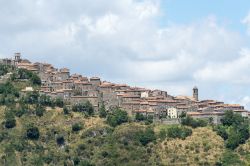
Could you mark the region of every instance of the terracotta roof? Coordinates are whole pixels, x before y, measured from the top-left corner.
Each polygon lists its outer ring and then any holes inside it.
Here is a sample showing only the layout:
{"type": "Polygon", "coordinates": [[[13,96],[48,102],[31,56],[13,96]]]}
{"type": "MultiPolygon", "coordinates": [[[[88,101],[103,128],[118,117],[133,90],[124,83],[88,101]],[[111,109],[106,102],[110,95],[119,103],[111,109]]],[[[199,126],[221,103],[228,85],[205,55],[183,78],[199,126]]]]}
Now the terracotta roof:
{"type": "Polygon", "coordinates": [[[98,77],[91,77],[90,80],[100,80],[100,78],[98,77]]]}
{"type": "Polygon", "coordinates": [[[99,98],[96,96],[71,96],[71,98],[99,98]]]}
{"type": "Polygon", "coordinates": [[[193,116],[197,116],[208,115],[224,115],[224,112],[209,112],[205,113],[195,112],[187,112],[187,115],[193,116]]]}

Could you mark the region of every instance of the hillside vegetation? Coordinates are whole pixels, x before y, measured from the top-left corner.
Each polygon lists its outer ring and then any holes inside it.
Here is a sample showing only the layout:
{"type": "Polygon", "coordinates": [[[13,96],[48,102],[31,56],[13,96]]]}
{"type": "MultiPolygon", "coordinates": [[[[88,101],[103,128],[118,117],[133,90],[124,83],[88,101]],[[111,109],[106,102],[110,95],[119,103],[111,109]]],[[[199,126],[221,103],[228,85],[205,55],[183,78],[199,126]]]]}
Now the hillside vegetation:
{"type": "Polygon", "coordinates": [[[214,126],[205,121],[199,120],[195,120],[189,117],[182,118],[182,125],[170,125],[156,124],[152,123],[152,117],[145,117],[137,115],[136,117],[129,117],[126,111],[115,108],[107,111],[103,105],[98,112],[94,112],[93,106],[88,102],[75,105],[71,107],[65,104],[62,99],[52,99],[48,96],[40,95],[35,91],[24,94],[20,93],[22,89],[28,86],[32,86],[35,90],[39,88],[41,82],[37,76],[24,70],[18,70],[11,68],[3,68],[3,72],[0,72],[3,75],[10,71],[14,73],[8,81],[0,84],[0,165],[7,166],[19,166],[23,165],[28,166],[59,165],[72,166],[76,165],[87,166],[118,166],[179,165],[250,165],[250,150],[249,131],[249,124],[247,120],[228,112],[224,119],[223,124],[219,126],[214,126]]]}

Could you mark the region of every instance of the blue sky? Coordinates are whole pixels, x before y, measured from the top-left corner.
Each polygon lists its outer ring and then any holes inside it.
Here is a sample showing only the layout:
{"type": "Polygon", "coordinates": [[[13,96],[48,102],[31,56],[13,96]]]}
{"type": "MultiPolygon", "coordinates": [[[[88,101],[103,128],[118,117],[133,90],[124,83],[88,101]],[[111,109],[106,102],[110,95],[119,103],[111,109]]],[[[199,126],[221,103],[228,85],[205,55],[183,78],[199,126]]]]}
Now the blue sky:
{"type": "Polygon", "coordinates": [[[78,73],[88,76],[99,76],[104,80],[155,89],[162,89],[173,95],[192,95],[192,89],[196,84],[199,89],[201,99],[211,99],[220,100],[230,103],[240,103],[250,110],[250,47],[249,43],[250,35],[250,1],[244,0],[155,0],[76,0],[72,1],[66,0],[14,0],[10,1],[0,0],[0,57],[10,57],[16,52],[21,52],[24,57],[33,61],[48,62],[53,64],[57,67],[69,67],[73,73],[78,73]]]}
{"type": "Polygon", "coordinates": [[[162,6],[161,6],[164,12],[164,17],[163,19],[165,23],[172,22],[180,24],[193,22],[198,21],[206,17],[211,16],[215,16],[221,24],[225,24],[231,28],[240,32],[243,33],[246,28],[241,24],[241,20],[246,16],[250,9],[250,2],[247,0],[236,0],[238,1],[232,0],[165,0],[161,2],[162,6]]]}

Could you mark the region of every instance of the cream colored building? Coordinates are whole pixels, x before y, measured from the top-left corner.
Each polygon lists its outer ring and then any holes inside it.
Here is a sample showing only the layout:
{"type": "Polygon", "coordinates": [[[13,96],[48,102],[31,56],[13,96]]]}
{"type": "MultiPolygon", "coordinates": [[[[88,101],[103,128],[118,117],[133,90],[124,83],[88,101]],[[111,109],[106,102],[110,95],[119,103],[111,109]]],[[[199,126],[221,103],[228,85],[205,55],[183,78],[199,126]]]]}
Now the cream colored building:
{"type": "Polygon", "coordinates": [[[168,108],[167,111],[167,116],[170,118],[178,118],[178,110],[176,108],[172,107],[173,108],[168,108]]]}

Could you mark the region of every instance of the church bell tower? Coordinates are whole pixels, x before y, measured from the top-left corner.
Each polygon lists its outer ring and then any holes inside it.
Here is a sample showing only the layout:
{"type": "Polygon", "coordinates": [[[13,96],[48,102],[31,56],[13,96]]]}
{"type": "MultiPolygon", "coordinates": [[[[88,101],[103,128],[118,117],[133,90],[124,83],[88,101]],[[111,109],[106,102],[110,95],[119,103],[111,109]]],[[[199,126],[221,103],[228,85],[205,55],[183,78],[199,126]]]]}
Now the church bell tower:
{"type": "Polygon", "coordinates": [[[193,97],[197,102],[199,100],[198,95],[198,88],[195,86],[193,89],[193,97]]]}

